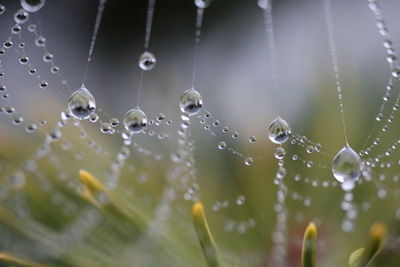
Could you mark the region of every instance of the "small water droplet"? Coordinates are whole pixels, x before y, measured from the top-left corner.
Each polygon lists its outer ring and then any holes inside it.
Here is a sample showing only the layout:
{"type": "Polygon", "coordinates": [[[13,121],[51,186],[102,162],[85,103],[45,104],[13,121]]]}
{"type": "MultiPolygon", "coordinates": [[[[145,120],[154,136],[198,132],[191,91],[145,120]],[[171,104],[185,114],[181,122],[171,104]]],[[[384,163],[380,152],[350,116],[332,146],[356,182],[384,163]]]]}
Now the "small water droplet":
{"type": "Polygon", "coordinates": [[[180,99],[179,103],[180,111],[190,116],[197,114],[203,106],[203,102],[202,97],[199,92],[192,88],[184,92],[180,99]]]}
{"type": "Polygon", "coordinates": [[[218,144],[218,149],[222,150],[226,148],[226,142],[222,141],[221,140],[218,144]]]}
{"type": "Polygon", "coordinates": [[[245,204],[245,199],[246,201],[245,196],[241,195],[237,197],[236,202],[237,205],[241,205],[245,204]]]}
{"type": "Polygon", "coordinates": [[[20,3],[23,8],[28,12],[32,12],[31,13],[39,11],[45,4],[46,0],[20,0],[20,3]]]}
{"type": "Polygon", "coordinates": [[[256,141],[256,137],[255,136],[251,136],[250,138],[249,136],[249,142],[251,143],[255,143],[256,141]]]}
{"type": "Polygon", "coordinates": [[[4,5],[0,4],[0,15],[4,14],[6,10],[6,7],[4,5]]]}
{"type": "Polygon", "coordinates": [[[95,101],[95,99],[88,89],[86,89],[82,84],[81,88],[74,92],[70,97],[68,103],[68,107],[71,114],[76,118],[80,120],[88,119],[95,111],[96,106],[95,101]]]}
{"type": "Polygon", "coordinates": [[[46,38],[45,38],[42,36],[38,36],[35,40],[35,45],[38,47],[44,47],[46,44],[46,38]]]}
{"type": "Polygon", "coordinates": [[[43,55],[42,59],[43,57],[43,61],[48,63],[52,61],[54,56],[52,53],[48,52],[47,52],[43,55]]]}
{"type": "Polygon", "coordinates": [[[147,71],[152,69],[154,68],[156,64],[156,60],[155,56],[151,53],[147,51],[146,51],[140,56],[139,61],[139,67],[143,70],[147,71]]]}
{"type": "Polygon", "coordinates": [[[358,180],[361,174],[361,167],[362,165],[360,156],[349,146],[347,145],[341,149],[336,155],[333,160],[332,165],[332,171],[334,176],[338,181],[342,183],[347,180],[354,181],[358,180]]]}
{"type": "Polygon", "coordinates": [[[113,127],[117,127],[119,124],[119,120],[116,118],[111,118],[110,121],[110,125],[113,127]]]}
{"type": "Polygon", "coordinates": [[[252,165],[254,161],[252,157],[247,157],[245,160],[245,165],[250,166],[252,165]]]}
{"type": "Polygon", "coordinates": [[[26,56],[21,56],[19,60],[20,63],[24,65],[28,63],[29,62],[29,58],[26,56]]]}
{"type": "Polygon", "coordinates": [[[313,153],[314,151],[314,147],[312,146],[308,146],[306,149],[307,153],[313,153]]]}
{"type": "Polygon", "coordinates": [[[14,25],[11,29],[11,32],[14,34],[19,34],[21,31],[21,26],[18,24],[14,25]]]}
{"type": "Polygon", "coordinates": [[[273,143],[280,144],[284,143],[289,139],[291,132],[289,125],[286,121],[279,117],[278,117],[272,121],[268,128],[268,136],[269,138],[273,143]]]}
{"type": "Polygon", "coordinates": [[[29,18],[29,13],[23,9],[19,9],[19,11],[18,9],[14,15],[14,19],[16,23],[21,24],[25,23],[29,18]]]}
{"type": "Polygon", "coordinates": [[[145,113],[139,108],[135,108],[130,110],[125,114],[125,116],[123,122],[126,129],[126,130],[130,131],[134,133],[140,133],[147,125],[147,117],[145,113]]]}
{"type": "Polygon", "coordinates": [[[275,158],[281,160],[279,159],[283,159],[286,154],[286,153],[285,149],[281,147],[277,147],[274,153],[275,158]]]}
{"type": "Polygon", "coordinates": [[[102,133],[107,134],[114,134],[115,131],[111,125],[107,122],[103,122],[102,124],[101,122],[100,130],[102,133]]]}

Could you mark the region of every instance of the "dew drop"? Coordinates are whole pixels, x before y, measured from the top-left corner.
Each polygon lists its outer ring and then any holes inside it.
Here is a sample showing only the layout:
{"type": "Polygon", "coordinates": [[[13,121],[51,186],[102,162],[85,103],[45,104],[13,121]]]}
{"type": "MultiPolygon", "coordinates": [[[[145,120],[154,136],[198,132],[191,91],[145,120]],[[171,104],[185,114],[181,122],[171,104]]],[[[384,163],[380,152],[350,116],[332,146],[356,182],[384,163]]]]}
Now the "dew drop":
{"type": "Polygon", "coordinates": [[[18,9],[14,15],[14,19],[16,23],[21,24],[25,23],[29,18],[29,13],[27,12],[23,9],[19,9],[19,11],[18,9]]]}
{"type": "Polygon", "coordinates": [[[139,108],[135,108],[130,110],[125,114],[125,116],[123,122],[126,129],[126,130],[130,131],[134,133],[140,133],[147,125],[147,117],[145,113],[139,108]]]}
{"type": "Polygon", "coordinates": [[[93,123],[98,121],[99,117],[97,114],[98,113],[95,113],[91,114],[89,118],[90,122],[94,122],[93,123]]]}
{"type": "Polygon", "coordinates": [[[345,181],[357,181],[361,174],[361,157],[349,146],[347,145],[341,149],[336,155],[333,160],[332,165],[332,171],[334,176],[338,181],[342,183],[345,181]]]}
{"type": "Polygon", "coordinates": [[[117,127],[119,124],[119,120],[116,118],[111,118],[110,121],[110,125],[113,127],[117,127]]]}
{"type": "Polygon", "coordinates": [[[255,136],[251,136],[250,138],[249,136],[249,142],[251,143],[255,143],[256,141],[256,137],[255,136]]]}
{"type": "Polygon", "coordinates": [[[96,107],[95,100],[95,99],[88,89],[87,90],[83,84],[81,88],[74,92],[70,97],[68,103],[68,107],[71,114],[76,118],[80,120],[88,119],[94,112],[96,107]]]}
{"type": "Polygon", "coordinates": [[[313,153],[315,151],[313,146],[308,146],[306,150],[308,154],[309,153],[313,153]]]}
{"type": "Polygon", "coordinates": [[[197,7],[200,8],[206,8],[211,4],[212,0],[195,0],[194,2],[197,7]]]}
{"type": "Polygon", "coordinates": [[[241,205],[245,204],[245,199],[246,201],[245,196],[241,195],[237,197],[236,202],[237,205],[241,205]]]}
{"type": "Polygon", "coordinates": [[[39,11],[44,5],[46,1],[47,0],[20,0],[20,3],[24,10],[28,11],[26,12],[31,12],[31,13],[39,11]]]}
{"type": "Polygon", "coordinates": [[[24,65],[28,63],[29,62],[29,58],[26,56],[21,56],[19,60],[20,63],[24,65]]]}
{"type": "Polygon", "coordinates": [[[6,10],[6,7],[4,5],[0,4],[0,15],[4,14],[6,10]]]}
{"type": "Polygon", "coordinates": [[[147,51],[146,51],[140,56],[139,61],[139,67],[143,70],[147,71],[152,69],[154,68],[156,64],[156,60],[155,56],[151,53],[147,51]]]}
{"type": "Polygon", "coordinates": [[[222,150],[226,148],[226,143],[224,141],[220,141],[218,144],[218,149],[222,150]]]}
{"type": "Polygon", "coordinates": [[[203,106],[203,102],[202,97],[199,92],[192,88],[184,92],[180,99],[179,103],[180,111],[190,116],[197,114],[203,106]]]}
{"type": "Polygon", "coordinates": [[[289,139],[291,132],[289,125],[286,121],[279,117],[278,117],[272,121],[268,128],[268,136],[269,138],[273,143],[280,144],[284,143],[289,139]]]}
{"type": "Polygon", "coordinates": [[[238,132],[233,132],[231,136],[233,137],[231,138],[236,138],[240,135],[239,134],[238,132]]]}
{"type": "Polygon", "coordinates": [[[114,134],[115,130],[113,128],[109,123],[105,122],[101,123],[100,129],[102,133],[107,134],[114,134]]]}
{"type": "Polygon", "coordinates": [[[245,165],[250,166],[252,165],[254,161],[252,157],[247,157],[245,160],[245,165]]]}
{"type": "Polygon", "coordinates": [[[54,56],[52,53],[48,52],[46,52],[43,56],[43,61],[48,63],[52,61],[54,56]]]}
{"type": "Polygon", "coordinates": [[[18,24],[14,25],[11,29],[11,31],[13,34],[17,34],[21,32],[21,26],[18,24]]]}
{"type": "Polygon", "coordinates": [[[275,158],[280,160],[283,159],[286,154],[286,153],[285,149],[281,147],[277,147],[274,153],[275,158]]]}
{"type": "Polygon", "coordinates": [[[44,47],[46,44],[46,39],[42,36],[38,36],[35,40],[35,45],[38,47],[44,47]]]}
{"type": "Polygon", "coordinates": [[[37,128],[37,125],[34,123],[28,123],[26,126],[25,130],[29,133],[35,132],[37,128]]]}

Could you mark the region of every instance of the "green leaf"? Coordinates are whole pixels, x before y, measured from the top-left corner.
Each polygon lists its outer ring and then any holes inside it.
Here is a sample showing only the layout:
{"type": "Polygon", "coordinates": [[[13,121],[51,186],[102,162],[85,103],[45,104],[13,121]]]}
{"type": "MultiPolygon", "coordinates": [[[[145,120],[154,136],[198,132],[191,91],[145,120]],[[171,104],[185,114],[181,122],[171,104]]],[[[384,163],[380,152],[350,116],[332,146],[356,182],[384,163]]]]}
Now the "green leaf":
{"type": "Polygon", "coordinates": [[[387,230],[385,225],[381,223],[376,223],[370,228],[369,238],[366,247],[355,250],[349,257],[349,267],[364,267],[371,263],[373,259],[377,256],[382,249],[386,241],[387,230]]]}
{"type": "Polygon", "coordinates": [[[304,235],[302,251],[302,266],[305,267],[314,267],[316,266],[316,262],[317,240],[317,229],[314,223],[312,222],[311,222],[306,229],[304,235]]]}
{"type": "Polygon", "coordinates": [[[208,225],[204,212],[203,206],[201,202],[198,202],[193,205],[192,210],[192,214],[194,225],[195,230],[203,252],[204,256],[209,267],[216,267],[220,266],[218,263],[216,246],[214,242],[210,231],[208,225]]]}

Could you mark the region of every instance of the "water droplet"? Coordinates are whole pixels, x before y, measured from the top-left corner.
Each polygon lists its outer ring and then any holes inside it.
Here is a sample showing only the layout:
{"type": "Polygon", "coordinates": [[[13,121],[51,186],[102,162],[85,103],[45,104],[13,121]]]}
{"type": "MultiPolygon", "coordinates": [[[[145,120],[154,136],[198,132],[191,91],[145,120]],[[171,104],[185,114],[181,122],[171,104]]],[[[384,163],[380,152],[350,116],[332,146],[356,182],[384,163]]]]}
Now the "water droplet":
{"type": "Polygon", "coordinates": [[[239,134],[238,132],[233,132],[231,136],[233,137],[231,138],[236,138],[240,135],[239,134]]]}
{"type": "Polygon", "coordinates": [[[308,154],[309,153],[313,153],[314,151],[314,147],[312,146],[308,146],[306,150],[308,154]]]}
{"type": "Polygon", "coordinates": [[[195,0],[194,2],[197,7],[200,8],[206,8],[211,4],[212,0],[195,0]]]}
{"type": "Polygon", "coordinates": [[[113,127],[115,127],[119,125],[119,120],[116,118],[111,118],[110,121],[110,125],[113,127]]]}
{"type": "Polygon", "coordinates": [[[147,51],[146,51],[140,56],[139,63],[139,67],[143,70],[147,71],[152,69],[154,68],[156,64],[156,60],[155,56],[151,53],[147,51]]]}
{"type": "Polygon", "coordinates": [[[241,205],[245,204],[245,199],[246,201],[245,196],[241,195],[237,197],[236,202],[237,205],[241,205]]]}
{"type": "Polygon", "coordinates": [[[52,141],[56,141],[61,138],[62,134],[60,130],[56,129],[52,129],[49,133],[48,136],[51,142],[52,141]]]}
{"type": "Polygon", "coordinates": [[[6,7],[4,5],[0,4],[0,15],[4,14],[6,10],[6,7]]]}
{"type": "Polygon", "coordinates": [[[29,133],[35,132],[37,128],[37,125],[34,123],[28,123],[26,126],[25,130],[29,133]]]}
{"type": "Polygon", "coordinates": [[[11,31],[13,34],[17,34],[21,32],[21,26],[18,24],[14,25],[11,29],[11,31]]]}
{"type": "Polygon", "coordinates": [[[46,52],[43,56],[43,61],[48,63],[52,61],[54,56],[52,53],[48,52],[46,52]]]}
{"type": "Polygon", "coordinates": [[[37,25],[35,24],[32,24],[28,25],[28,31],[31,32],[35,32],[37,27],[37,25]]]}
{"type": "Polygon", "coordinates": [[[245,165],[250,166],[252,165],[254,161],[252,157],[247,157],[245,160],[245,165]]]}
{"type": "Polygon", "coordinates": [[[272,121],[268,128],[268,136],[269,138],[273,143],[280,144],[284,143],[289,139],[291,132],[289,125],[286,121],[279,117],[278,117],[272,121]]]}
{"type": "Polygon", "coordinates": [[[13,120],[13,124],[16,125],[20,125],[24,120],[22,116],[18,115],[14,115],[13,120]]]}
{"type": "Polygon", "coordinates": [[[157,116],[157,120],[160,121],[164,120],[165,119],[165,115],[163,113],[159,113],[157,116]]]}
{"type": "Polygon", "coordinates": [[[98,121],[99,117],[97,114],[98,113],[93,113],[89,118],[90,122],[94,122],[93,123],[98,121]]]}
{"type": "Polygon", "coordinates": [[[355,182],[351,180],[344,180],[342,184],[341,182],[341,188],[345,191],[352,191],[350,190],[354,189],[355,185],[355,182]]]}
{"type": "Polygon", "coordinates": [[[251,143],[255,143],[256,141],[256,137],[255,136],[251,136],[250,138],[249,136],[249,142],[251,143]]]}
{"type": "Polygon", "coordinates": [[[29,13],[27,12],[23,9],[19,9],[19,11],[18,9],[14,15],[14,19],[16,23],[21,24],[25,23],[29,18],[29,13]]]}
{"type": "Polygon", "coordinates": [[[100,129],[102,133],[107,134],[114,134],[115,132],[115,131],[109,123],[105,122],[101,123],[100,129]]]}
{"type": "Polygon", "coordinates": [[[292,156],[292,160],[296,161],[298,158],[298,156],[296,154],[292,156]]]}
{"type": "Polygon", "coordinates": [[[332,167],[332,171],[334,176],[339,182],[343,182],[348,180],[352,181],[356,181],[360,177],[361,171],[361,159],[357,153],[350,147],[347,145],[341,149],[336,155],[333,160],[332,167]]]}
{"type": "Polygon", "coordinates": [[[286,153],[285,149],[281,147],[277,147],[274,153],[275,158],[278,159],[283,159],[286,153]]]}
{"type": "Polygon", "coordinates": [[[220,141],[218,144],[218,149],[222,150],[226,148],[226,143],[224,141],[220,141]]]}
{"type": "Polygon", "coordinates": [[[4,48],[11,48],[13,44],[11,40],[6,40],[3,45],[4,48]]]}
{"type": "Polygon", "coordinates": [[[35,45],[38,47],[44,47],[46,44],[46,39],[42,36],[38,36],[35,40],[35,45]]]}
{"type": "Polygon", "coordinates": [[[26,56],[21,56],[19,60],[20,63],[24,65],[28,63],[29,62],[29,58],[26,56]]]}
{"type": "Polygon", "coordinates": [[[147,123],[147,117],[145,113],[139,108],[135,108],[128,111],[125,116],[123,122],[126,129],[126,130],[130,131],[134,133],[139,133],[146,127],[147,123]]]}
{"type": "Polygon", "coordinates": [[[47,0],[20,0],[20,3],[23,8],[28,12],[32,12],[31,13],[39,11],[44,5],[46,1],[47,0]]]}
{"type": "Polygon", "coordinates": [[[94,112],[96,107],[95,100],[95,99],[88,89],[86,89],[83,84],[82,87],[73,93],[70,97],[68,103],[68,107],[71,114],[76,118],[80,120],[88,119],[94,112]]]}
{"type": "Polygon", "coordinates": [[[184,92],[180,99],[179,104],[180,110],[184,113],[190,116],[197,114],[203,106],[203,102],[202,97],[199,92],[192,88],[184,92]]]}

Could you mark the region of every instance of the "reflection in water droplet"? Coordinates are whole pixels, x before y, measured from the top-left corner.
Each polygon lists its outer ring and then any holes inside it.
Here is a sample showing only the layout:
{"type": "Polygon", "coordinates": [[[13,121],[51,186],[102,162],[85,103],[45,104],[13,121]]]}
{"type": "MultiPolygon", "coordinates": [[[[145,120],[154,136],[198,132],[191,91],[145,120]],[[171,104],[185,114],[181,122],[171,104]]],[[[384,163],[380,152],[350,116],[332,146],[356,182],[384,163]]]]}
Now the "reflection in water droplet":
{"type": "Polygon", "coordinates": [[[29,18],[29,13],[27,12],[23,9],[19,9],[19,11],[18,9],[14,15],[14,19],[16,23],[21,24],[25,23],[29,18]]]}
{"type": "Polygon", "coordinates": [[[197,114],[203,106],[203,102],[202,97],[199,92],[192,88],[184,92],[180,99],[179,103],[180,111],[190,116],[197,114]]]}
{"type": "Polygon", "coordinates": [[[139,63],[139,67],[143,70],[147,71],[152,69],[154,68],[156,64],[156,60],[155,56],[151,53],[147,51],[140,56],[139,63]]]}
{"type": "Polygon", "coordinates": [[[278,144],[282,144],[286,142],[289,139],[291,132],[289,125],[286,121],[279,117],[278,117],[272,121],[268,128],[268,136],[270,140],[274,143],[278,144]]]}
{"type": "Polygon", "coordinates": [[[245,160],[245,165],[250,166],[252,165],[254,161],[252,157],[247,157],[245,160]]]}
{"type": "Polygon", "coordinates": [[[360,177],[362,164],[360,156],[349,146],[347,145],[341,149],[336,155],[333,160],[332,165],[332,171],[334,176],[339,182],[350,181],[356,181],[360,177]]]}
{"type": "Polygon", "coordinates": [[[88,89],[86,89],[83,84],[82,87],[76,91],[71,95],[69,100],[68,103],[68,107],[70,111],[71,114],[76,118],[80,120],[88,119],[94,112],[96,107],[95,100],[95,99],[88,89]]]}
{"type": "Polygon", "coordinates": [[[147,125],[147,117],[145,113],[139,108],[135,108],[130,110],[125,114],[125,116],[123,122],[126,129],[126,130],[130,131],[134,133],[140,133],[147,125]]]}

